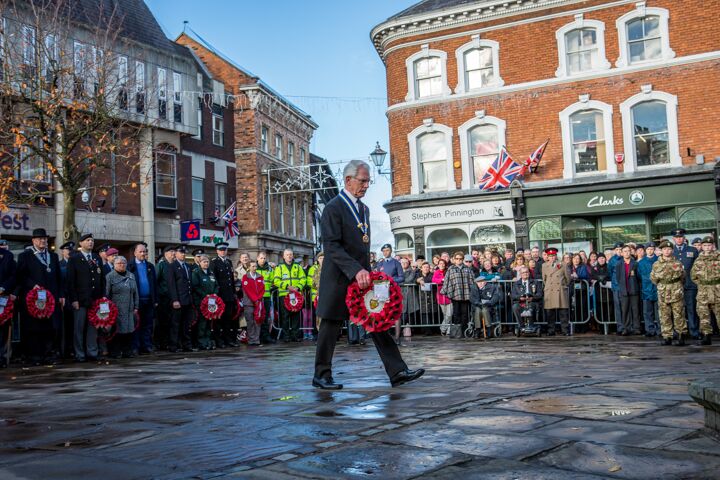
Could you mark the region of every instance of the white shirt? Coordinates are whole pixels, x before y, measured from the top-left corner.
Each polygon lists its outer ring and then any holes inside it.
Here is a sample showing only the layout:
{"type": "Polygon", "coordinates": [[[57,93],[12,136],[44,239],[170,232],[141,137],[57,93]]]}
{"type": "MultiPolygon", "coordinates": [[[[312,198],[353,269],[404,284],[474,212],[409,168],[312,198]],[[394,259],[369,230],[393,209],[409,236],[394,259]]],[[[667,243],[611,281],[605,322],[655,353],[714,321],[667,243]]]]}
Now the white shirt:
{"type": "Polygon", "coordinates": [[[351,201],[356,209],[357,210],[359,211],[358,201],[359,199],[357,198],[348,191],[345,189],[343,189],[343,191],[351,201]]]}

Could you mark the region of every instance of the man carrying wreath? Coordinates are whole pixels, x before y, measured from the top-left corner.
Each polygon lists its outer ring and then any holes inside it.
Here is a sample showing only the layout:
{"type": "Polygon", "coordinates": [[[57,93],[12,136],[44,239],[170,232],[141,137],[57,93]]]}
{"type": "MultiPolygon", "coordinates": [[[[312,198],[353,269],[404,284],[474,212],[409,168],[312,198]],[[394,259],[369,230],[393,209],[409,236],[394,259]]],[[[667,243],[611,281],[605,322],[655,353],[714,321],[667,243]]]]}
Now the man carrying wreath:
{"type": "MultiPolygon", "coordinates": [[[[357,281],[361,290],[370,287],[370,246],[369,209],[361,201],[370,185],[370,166],[361,160],[353,160],[343,169],[344,185],[342,192],[329,202],[323,211],[321,222],[325,259],[321,273],[317,313],[323,320],[320,326],[316,352],[313,386],[323,389],[341,389],[342,385],[334,382],[332,375],[332,359],[337,338],[345,321],[349,319],[349,312],[346,303],[347,290],[352,281],[357,281]]],[[[410,371],[402,358],[397,345],[387,331],[370,333],[393,387],[415,380],[425,374],[423,369],[410,371]]]]}

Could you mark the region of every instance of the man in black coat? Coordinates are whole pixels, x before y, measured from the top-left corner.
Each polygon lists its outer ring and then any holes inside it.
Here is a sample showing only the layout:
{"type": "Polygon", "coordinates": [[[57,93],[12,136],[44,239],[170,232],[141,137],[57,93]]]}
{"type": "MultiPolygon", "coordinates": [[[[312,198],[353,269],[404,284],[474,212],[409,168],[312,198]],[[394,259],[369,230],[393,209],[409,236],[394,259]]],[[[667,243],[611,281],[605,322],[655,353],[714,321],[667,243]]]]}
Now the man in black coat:
{"type": "Polygon", "coordinates": [[[102,272],[102,260],[99,255],[93,253],[94,239],[92,235],[88,233],[81,236],[79,242],[80,250],[70,257],[68,264],[68,271],[67,282],[68,298],[71,303],[74,313],[74,337],[75,361],[82,362],[87,360],[96,361],[98,356],[98,347],[97,330],[88,324],[87,314],[94,301],[105,296],[105,276],[102,272]]]}
{"type": "Polygon", "coordinates": [[[62,328],[56,341],[59,343],[59,350],[63,358],[69,358],[71,352],[73,352],[73,335],[74,313],[69,301],[66,300],[69,298],[67,291],[67,282],[68,262],[75,249],[75,243],[71,241],[62,244],[59,248],[60,252],[59,263],[62,281],[61,285],[66,301],[65,306],[62,312],[62,328]]]}
{"type": "Polygon", "coordinates": [[[187,250],[185,246],[179,246],[175,253],[175,261],[168,265],[165,271],[168,293],[171,304],[172,312],[168,350],[176,353],[180,347],[185,351],[195,351],[192,347],[190,333],[193,317],[193,306],[191,276],[191,269],[185,261],[185,257],[187,250]]]}
{"type": "Polygon", "coordinates": [[[615,268],[613,273],[618,286],[617,295],[619,296],[621,309],[621,317],[618,323],[618,329],[624,335],[635,335],[640,333],[639,295],[641,291],[640,284],[640,278],[637,268],[638,264],[632,256],[630,245],[625,245],[622,249],[622,259],[615,264],[615,268]]]}
{"type": "Polygon", "coordinates": [[[543,290],[541,281],[530,278],[529,267],[522,267],[520,270],[520,277],[517,281],[513,282],[511,290],[512,310],[514,318],[518,325],[516,334],[521,334],[526,328],[530,328],[534,334],[536,316],[543,298],[543,290]],[[523,316],[526,311],[527,313],[523,316]]]}
{"type": "MultiPolygon", "coordinates": [[[[13,253],[9,250],[8,241],[0,238],[0,296],[11,299],[13,301],[17,300],[14,294],[16,283],[16,273],[17,265],[13,253]]],[[[0,327],[0,368],[6,368],[9,362],[9,355],[8,340],[12,327],[12,318],[4,325],[0,327]]]]}
{"type": "Polygon", "coordinates": [[[138,328],[134,333],[132,343],[132,347],[133,353],[148,354],[153,353],[154,349],[152,337],[154,327],[155,309],[158,305],[155,266],[147,260],[148,251],[146,242],[141,242],[135,245],[134,252],[134,261],[130,261],[126,269],[134,275],[138,290],[140,303],[138,311],[140,323],[138,328]]]}
{"type": "MultiPolygon", "coordinates": [[[[361,288],[370,287],[370,249],[369,210],[360,200],[366,193],[370,180],[370,166],[363,161],[353,160],[344,169],[345,186],[341,193],[328,203],[323,212],[321,222],[325,258],[320,279],[317,314],[322,320],[319,331],[316,353],[313,386],[324,389],[341,389],[342,385],[334,382],[332,375],[332,361],[335,345],[343,324],[350,317],[345,301],[348,286],[355,279],[361,288]]],[[[415,380],[424,374],[423,368],[411,372],[401,357],[398,347],[388,332],[370,333],[393,387],[415,380]]]]}
{"type": "Polygon", "coordinates": [[[227,251],[229,244],[225,242],[221,242],[216,245],[217,257],[212,260],[210,264],[210,268],[214,273],[218,286],[219,291],[218,294],[225,304],[225,309],[223,315],[215,325],[213,333],[215,343],[217,348],[223,348],[226,346],[235,347],[239,346],[237,339],[237,334],[239,322],[234,318],[236,311],[236,302],[234,272],[232,262],[227,256],[227,251]]]}
{"type": "Polygon", "coordinates": [[[18,257],[18,265],[16,273],[17,281],[16,293],[23,303],[28,292],[37,286],[49,291],[55,299],[55,309],[52,316],[48,319],[41,319],[33,318],[28,311],[26,303],[22,314],[23,346],[30,362],[37,365],[43,362],[53,362],[52,347],[56,328],[60,327],[61,314],[65,303],[65,294],[61,287],[62,283],[61,273],[57,254],[49,251],[48,246],[48,236],[44,228],[33,229],[32,238],[32,247],[23,251],[18,257]]]}

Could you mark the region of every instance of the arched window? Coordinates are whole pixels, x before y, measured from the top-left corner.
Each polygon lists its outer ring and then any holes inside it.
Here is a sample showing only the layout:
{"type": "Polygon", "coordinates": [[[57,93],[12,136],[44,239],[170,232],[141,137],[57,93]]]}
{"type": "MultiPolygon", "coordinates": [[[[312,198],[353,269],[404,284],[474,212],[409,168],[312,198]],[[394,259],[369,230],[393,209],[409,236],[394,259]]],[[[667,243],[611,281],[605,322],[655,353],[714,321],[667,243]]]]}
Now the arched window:
{"type": "Polygon", "coordinates": [[[515,241],[514,231],[509,226],[501,224],[494,225],[486,225],[480,226],[474,229],[471,235],[471,244],[474,246],[478,245],[481,246],[514,243],[515,241]]]}
{"type": "Polygon", "coordinates": [[[614,150],[612,134],[612,107],[602,102],[583,99],[581,101],[568,107],[560,113],[561,128],[563,136],[564,170],[564,178],[572,178],[578,175],[606,172],[611,173],[617,173],[617,168],[614,159],[614,150]]]}
{"type": "Polygon", "coordinates": [[[620,67],[642,63],[667,60],[675,57],[675,52],[670,48],[668,23],[669,19],[669,11],[665,9],[646,7],[641,4],[634,10],[620,17],[616,22],[619,37],[620,55],[616,65],[620,67]]]}
{"type": "Polygon", "coordinates": [[[459,134],[461,141],[461,155],[463,168],[462,173],[462,188],[466,189],[475,186],[498,155],[501,147],[505,144],[505,138],[506,122],[495,117],[485,116],[484,111],[477,111],[475,117],[459,127],[459,134]]]}
{"type": "Polygon", "coordinates": [[[566,25],[556,31],[556,38],[559,56],[559,65],[556,73],[557,77],[571,76],[594,71],[609,69],[610,65],[606,58],[604,37],[605,27],[603,22],[595,20],[586,20],[579,14],[573,22],[566,25]]]}
{"type": "Polygon", "coordinates": [[[682,162],[679,152],[677,121],[677,97],[663,92],[654,92],[647,89],[642,93],[634,96],[624,102],[620,105],[623,121],[623,135],[625,146],[625,171],[669,165],[676,167],[682,166],[682,162]]]}
{"type": "Polygon", "coordinates": [[[427,45],[423,45],[420,51],[406,59],[406,64],[408,83],[408,93],[406,97],[406,101],[410,101],[450,94],[450,90],[447,85],[447,71],[446,67],[447,59],[447,55],[444,51],[429,49],[427,45]]]}
{"type": "Polygon", "coordinates": [[[412,250],[414,247],[414,243],[413,239],[411,235],[407,233],[399,233],[395,235],[395,239],[396,251],[412,250]]]}
{"type": "Polygon", "coordinates": [[[651,225],[651,238],[658,238],[670,234],[668,233],[677,227],[677,222],[675,212],[675,207],[667,210],[659,212],[652,218],[651,225]]]}
{"type": "Polygon", "coordinates": [[[700,231],[705,232],[714,232],[716,227],[716,220],[714,212],[711,208],[701,207],[694,207],[688,209],[680,215],[679,223],[679,227],[685,229],[690,232],[696,232],[700,231]]]}
{"type": "Polygon", "coordinates": [[[491,40],[481,40],[476,34],[470,42],[460,47],[456,52],[456,57],[458,68],[458,84],[455,90],[456,93],[463,93],[490,87],[498,87],[504,85],[499,70],[499,43],[491,40]]]}
{"type": "Polygon", "coordinates": [[[560,222],[559,218],[549,218],[532,221],[529,232],[529,240],[532,245],[537,245],[542,248],[551,244],[560,244],[562,238],[560,222]]]}
{"type": "Polygon", "coordinates": [[[432,231],[428,236],[426,243],[427,247],[450,247],[455,246],[467,248],[468,244],[468,238],[467,234],[464,230],[457,228],[450,228],[446,229],[440,229],[432,231]]]}
{"type": "Polygon", "coordinates": [[[455,184],[452,163],[452,130],[445,126],[429,122],[426,124],[413,130],[408,136],[411,166],[411,193],[416,194],[429,191],[455,190],[455,184]]]}

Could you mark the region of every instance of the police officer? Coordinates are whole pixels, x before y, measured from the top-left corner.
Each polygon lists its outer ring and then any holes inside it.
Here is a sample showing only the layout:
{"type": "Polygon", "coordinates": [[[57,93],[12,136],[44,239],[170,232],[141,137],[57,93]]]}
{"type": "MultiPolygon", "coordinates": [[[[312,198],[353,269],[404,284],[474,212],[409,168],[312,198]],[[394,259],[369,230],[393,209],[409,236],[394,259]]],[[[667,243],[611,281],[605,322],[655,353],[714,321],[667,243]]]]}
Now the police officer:
{"type": "Polygon", "coordinates": [[[197,248],[192,251],[193,258],[194,262],[191,266],[191,270],[194,272],[199,266],[199,264],[201,256],[205,255],[205,251],[201,248],[197,248]]]}
{"type": "Polygon", "coordinates": [[[677,345],[681,346],[685,345],[685,338],[688,332],[687,323],[684,312],[684,292],[683,283],[685,272],[682,263],[673,256],[673,244],[666,240],[659,244],[662,255],[653,265],[650,277],[651,281],[657,285],[660,323],[661,327],[661,334],[663,338],[662,345],[672,345],[673,333],[673,324],[678,336],[677,345]]]}
{"type": "Polygon", "coordinates": [[[692,280],[698,285],[697,302],[697,311],[700,321],[700,331],[702,335],[699,345],[710,345],[712,333],[711,316],[711,310],[715,315],[716,319],[720,319],[720,253],[714,250],[714,241],[712,237],[708,236],[701,240],[701,247],[702,251],[693,265],[691,272],[692,280]]]}
{"type": "Polygon", "coordinates": [[[683,265],[685,272],[684,294],[685,310],[689,331],[693,338],[699,338],[700,334],[697,320],[696,309],[697,285],[692,281],[690,273],[691,269],[699,254],[696,248],[685,243],[685,229],[679,228],[671,232],[675,245],[673,249],[673,254],[683,265]]]}
{"type": "Polygon", "coordinates": [[[285,249],[283,253],[283,261],[274,269],[274,285],[278,290],[278,295],[280,306],[280,315],[281,327],[283,330],[283,339],[286,343],[290,341],[299,342],[303,341],[300,332],[300,312],[291,312],[285,306],[284,299],[289,295],[301,295],[306,283],[306,276],[302,266],[294,262],[294,255],[292,249],[285,249]]]}
{"type": "Polygon", "coordinates": [[[218,287],[218,294],[225,304],[225,310],[222,316],[215,325],[215,329],[213,333],[215,342],[217,348],[234,347],[240,346],[237,339],[239,321],[234,318],[237,311],[234,273],[232,261],[228,258],[227,253],[229,245],[227,242],[221,242],[216,245],[216,251],[217,257],[211,261],[211,268],[217,281],[218,287]]]}
{"type": "Polygon", "coordinates": [[[95,240],[90,232],[81,236],[79,241],[80,251],[71,256],[68,262],[68,272],[67,283],[68,297],[74,312],[74,339],[75,361],[82,362],[88,360],[93,361],[97,360],[98,352],[97,330],[88,325],[87,311],[96,299],[102,298],[105,294],[105,276],[102,271],[103,264],[100,256],[92,252],[95,240]]]}
{"type": "Polygon", "coordinates": [[[181,245],[175,250],[175,261],[165,269],[165,275],[169,299],[171,303],[172,312],[168,350],[174,353],[180,348],[187,352],[196,351],[192,347],[190,335],[190,330],[193,318],[193,305],[191,275],[191,269],[185,261],[186,247],[181,245]]]}
{"type": "MultiPolygon", "coordinates": [[[[14,293],[16,282],[16,270],[17,266],[13,254],[9,249],[7,240],[0,238],[0,297],[8,298],[14,302],[17,299],[14,293]]],[[[9,361],[8,339],[12,328],[12,318],[6,324],[0,327],[0,368],[7,368],[9,361]]]]}

